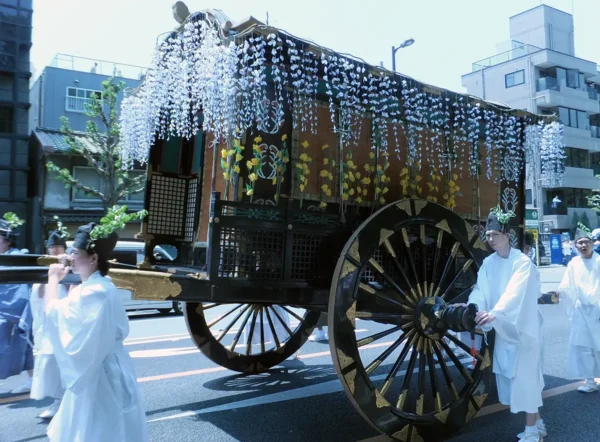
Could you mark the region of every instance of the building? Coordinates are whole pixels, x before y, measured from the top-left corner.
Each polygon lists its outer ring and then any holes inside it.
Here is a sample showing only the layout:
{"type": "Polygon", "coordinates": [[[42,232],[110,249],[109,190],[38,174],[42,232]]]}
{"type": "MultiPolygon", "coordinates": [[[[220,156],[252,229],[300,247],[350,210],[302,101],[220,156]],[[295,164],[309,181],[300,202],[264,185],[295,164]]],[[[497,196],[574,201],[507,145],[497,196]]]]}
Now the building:
{"type": "MultiPolygon", "coordinates": [[[[101,178],[83,157],[68,154],[69,147],[61,131],[61,116],[67,117],[72,129],[81,135],[77,138],[93,151],[98,149],[85,134],[88,118],[84,113],[88,101],[93,94],[101,98],[103,81],[115,75],[117,81],[126,82],[126,88],[136,88],[146,69],[140,67],[60,54],[43,71],[32,85],[30,93],[31,105],[29,116],[29,126],[31,130],[30,152],[32,157],[38,159],[32,184],[36,190],[36,202],[41,220],[34,235],[35,240],[34,250],[41,251],[44,237],[55,225],[53,218],[57,214],[73,236],[79,225],[98,220],[102,212],[101,202],[80,191],[66,188],[64,183],[52,178],[52,173],[47,171],[45,164],[49,159],[59,167],[68,169],[81,183],[96,189],[101,189],[101,178]]],[[[131,211],[143,209],[144,194],[129,195],[125,203],[131,211]]],[[[132,238],[139,230],[139,225],[131,225],[120,234],[123,239],[132,238]]],[[[141,169],[131,174],[141,174],[146,171],[141,169]]]]}
{"type": "MultiPolygon", "coordinates": [[[[28,153],[28,144],[29,80],[31,76],[30,63],[30,51],[32,44],[32,0],[0,0],[0,216],[7,211],[15,212],[19,217],[28,221],[32,219],[34,209],[29,199],[28,171],[30,166],[30,159],[28,153]]],[[[30,247],[30,242],[32,225],[28,222],[23,228],[17,246],[22,247],[30,247]]]]}
{"type": "Polygon", "coordinates": [[[596,176],[600,171],[600,73],[596,62],[575,57],[574,25],[572,15],[545,5],[541,5],[510,18],[510,40],[497,46],[495,55],[474,63],[471,72],[462,76],[462,83],[468,93],[489,100],[496,100],[513,107],[540,114],[556,114],[564,125],[564,138],[566,158],[563,187],[554,189],[542,187],[539,178],[540,161],[527,165],[527,208],[537,208],[540,212],[540,220],[555,233],[572,230],[574,218],[587,217],[590,221],[590,227],[595,228],[599,223],[597,214],[589,208],[586,197],[592,195],[592,189],[600,189],[600,181],[596,176]]]}

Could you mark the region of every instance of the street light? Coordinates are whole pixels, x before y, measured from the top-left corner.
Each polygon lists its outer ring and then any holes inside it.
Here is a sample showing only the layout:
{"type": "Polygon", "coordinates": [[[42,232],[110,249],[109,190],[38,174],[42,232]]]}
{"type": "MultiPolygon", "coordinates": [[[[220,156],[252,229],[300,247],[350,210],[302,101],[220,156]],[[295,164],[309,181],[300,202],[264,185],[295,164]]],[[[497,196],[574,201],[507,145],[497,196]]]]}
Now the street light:
{"type": "Polygon", "coordinates": [[[399,46],[398,47],[392,46],[392,71],[395,72],[396,70],[396,64],[395,57],[396,53],[399,49],[407,47],[412,45],[415,41],[415,40],[411,38],[406,40],[399,46]]]}

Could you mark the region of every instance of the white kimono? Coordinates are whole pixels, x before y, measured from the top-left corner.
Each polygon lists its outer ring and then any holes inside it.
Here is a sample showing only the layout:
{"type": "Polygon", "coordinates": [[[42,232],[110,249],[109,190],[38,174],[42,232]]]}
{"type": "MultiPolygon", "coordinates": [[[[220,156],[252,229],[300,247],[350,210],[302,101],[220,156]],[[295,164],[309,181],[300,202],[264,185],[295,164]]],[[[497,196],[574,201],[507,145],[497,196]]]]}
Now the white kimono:
{"type": "MultiPolygon", "coordinates": [[[[44,310],[45,298],[40,296],[40,290],[46,290],[46,285],[36,284],[32,287],[30,298],[30,306],[33,318],[33,323],[32,327],[34,342],[34,370],[30,397],[33,399],[39,400],[49,397],[57,399],[61,399],[64,393],[64,388],[61,382],[59,368],[54,353],[50,336],[51,332],[52,323],[46,320],[46,316],[44,310]]],[[[67,295],[67,285],[59,285],[59,299],[64,299],[67,295]]]]}
{"type": "Polygon", "coordinates": [[[569,346],[568,376],[573,379],[582,379],[600,377],[600,255],[594,252],[589,260],[579,256],[573,258],[569,264],[558,290],[561,296],[561,304],[567,309],[567,314],[571,320],[571,326],[569,346]]]}
{"type": "Polygon", "coordinates": [[[146,418],[141,401],[132,362],[122,344],[129,331],[127,315],[119,299],[116,288],[110,280],[96,272],[80,285],[71,289],[67,298],[53,301],[46,306],[47,319],[53,322],[51,338],[63,383],[66,389],[59,411],[50,424],[47,433],[51,442],[148,442],[146,418]]]}
{"type": "Polygon", "coordinates": [[[495,321],[481,328],[488,331],[494,328],[496,332],[493,362],[493,371],[496,375],[497,388],[500,402],[510,406],[511,413],[523,412],[536,413],[542,405],[542,391],[544,387],[542,368],[542,335],[541,331],[542,317],[536,301],[541,295],[541,288],[539,272],[528,257],[518,250],[512,248],[507,259],[503,258],[496,253],[486,258],[478,274],[476,286],[469,298],[469,303],[476,303],[480,311],[486,311],[495,316],[495,321]]]}

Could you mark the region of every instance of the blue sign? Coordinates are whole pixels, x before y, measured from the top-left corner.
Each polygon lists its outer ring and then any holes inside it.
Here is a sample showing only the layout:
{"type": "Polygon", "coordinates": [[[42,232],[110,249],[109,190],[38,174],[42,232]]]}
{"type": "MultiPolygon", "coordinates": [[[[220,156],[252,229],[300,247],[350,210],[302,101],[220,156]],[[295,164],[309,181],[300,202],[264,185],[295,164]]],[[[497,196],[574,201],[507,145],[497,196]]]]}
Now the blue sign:
{"type": "Polygon", "coordinates": [[[562,243],[561,239],[561,235],[557,234],[551,234],[550,237],[551,259],[551,264],[563,264],[562,243]]]}

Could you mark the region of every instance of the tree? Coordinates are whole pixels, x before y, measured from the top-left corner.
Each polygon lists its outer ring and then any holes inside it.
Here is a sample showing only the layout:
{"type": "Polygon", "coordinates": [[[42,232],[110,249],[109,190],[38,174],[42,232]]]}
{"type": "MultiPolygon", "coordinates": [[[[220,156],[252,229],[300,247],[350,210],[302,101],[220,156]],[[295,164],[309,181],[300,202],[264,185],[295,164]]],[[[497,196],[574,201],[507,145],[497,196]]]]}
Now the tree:
{"type": "Polygon", "coordinates": [[[122,168],[122,162],[119,155],[120,129],[118,117],[118,97],[125,87],[125,82],[117,82],[114,77],[102,82],[102,89],[101,96],[97,94],[91,94],[85,106],[85,114],[88,118],[85,135],[94,146],[93,150],[85,143],[81,141],[82,134],[78,134],[73,131],[66,116],[61,117],[62,125],[61,130],[69,146],[68,155],[81,155],[101,178],[101,189],[95,189],[84,184],[74,177],[69,169],[61,168],[49,160],[46,165],[48,170],[56,174],[52,177],[64,183],[66,187],[82,191],[86,194],[101,200],[103,208],[105,213],[118,202],[130,194],[138,193],[144,190],[146,179],[145,173],[131,178],[128,172],[122,168]]]}
{"type": "Polygon", "coordinates": [[[591,229],[590,225],[590,221],[588,216],[586,212],[583,212],[582,216],[580,218],[579,222],[584,225],[587,229],[591,229]]]}

